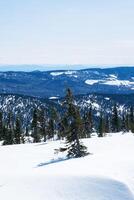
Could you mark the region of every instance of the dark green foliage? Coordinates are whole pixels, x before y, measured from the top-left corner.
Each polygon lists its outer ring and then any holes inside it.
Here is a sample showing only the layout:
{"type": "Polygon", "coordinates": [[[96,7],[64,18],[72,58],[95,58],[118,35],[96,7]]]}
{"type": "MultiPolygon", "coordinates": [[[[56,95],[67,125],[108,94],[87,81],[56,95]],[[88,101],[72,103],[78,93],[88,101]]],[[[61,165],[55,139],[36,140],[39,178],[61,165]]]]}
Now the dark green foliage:
{"type": "Polygon", "coordinates": [[[126,115],[124,113],[122,116],[121,125],[121,129],[123,132],[127,132],[128,130],[128,121],[126,120],[128,120],[126,115]]]}
{"type": "Polygon", "coordinates": [[[134,111],[133,106],[130,107],[129,118],[129,128],[134,134],[134,111]]]}
{"type": "Polygon", "coordinates": [[[117,109],[117,105],[115,104],[112,111],[112,119],[111,124],[112,128],[112,132],[119,132],[120,130],[120,123],[117,109]]]}
{"type": "Polygon", "coordinates": [[[14,129],[13,120],[13,116],[12,112],[10,112],[7,117],[7,125],[3,127],[3,137],[4,135],[3,140],[4,140],[3,145],[9,145],[14,144],[14,129]]]}
{"type": "Polygon", "coordinates": [[[50,117],[48,123],[48,137],[49,139],[54,138],[54,135],[57,135],[58,137],[58,122],[59,118],[57,110],[53,107],[51,107],[49,113],[50,111],[50,117]]]}
{"type": "Polygon", "coordinates": [[[90,111],[87,111],[84,115],[84,136],[88,138],[92,137],[91,136],[92,131],[93,133],[93,124],[92,109],[92,105],[89,110],[90,111]]]}
{"type": "Polygon", "coordinates": [[[7,129],[4,125],[3,130],[4,138],[3,145],[9,145],[14,144],[14,135],[12,130],[11,129],[7,129]]]}
{"type": "Polygon", "coordinates": [[[0,140],[3,140],[4,135],[3,134],[3,114],[4,113],[0,112],[0,140]]]}
{"type": "Polygon", "coordinates": [[[65,116],[61,117],[60,121],[58,125],[58,135],[59,139],[63,139],[67,136],[67,132],[68,124],[67,116],[63,115],[65,116]]]}
{"type": "Polygon", "coordinates": [[[37,109],[35,109],[33,113],[32,127],[32,135],[31,135],[33,138],[33,142],[37,143],[40,142],[40,136],[38,126],[38,120],[37,109]]]}
{"type": "Polygon", "coordinates": [[[73,157],[77,158],[78,157],[82,157],[88,154],[87,152],[87,148],[79,141],[80,135],[83,130],[83,126],[82,121],[78,107],[75,105],[75,101],[74,100],[73,95],[70,89],[68,89],[67,92],[64,104],[66,112],[65,114],[67,121],[68,126],[67,129],[67,134],[66,138],[67,142],[68,156],[69,158],[73,157]]]}
{"type": "Polygon", "coordinates": [[[37,142],[44,141],[44,142],[48,139],[66,139],[68,152],[68,157],[79,157],[83,156],[87,154],[87,149],[80,141],[81,138],[89,138],[93,135],[91,135],[95,129],[98,133],[98,137],[104,137],[106,133],[122,131],[125,132],[132,131],[134,134],[134,110],[133,106],[129,107],[124,107],[124,112],[118,111],[118,106],[115,104],[112,108],[108,107],[107,111],[102,108],[99,118],[98,115],[98,111],[92,109],[92,104],[89,109],[89,107],[78,107],[71,90],[68,88],[65,100],[64,98],[61,108],[59,104],[60,109],[55,108],[55,104],[51,104],[49,108],[40,105],[35,109],[36,105],[29,110],[33,111],[32,116],[32,121],[30,116],[25,116],[26,120],[24,121],[23,113],[19,109],[19,114],[13,110],[8,113],[4,113],[0,112],[0,140],[4,140],[3,144],[18,144],[23,143],[27,140],[31,141],[30,135],[33,137],[33,142],[37,142]]]}
{"type": "Polygon", "coordinates": [[[127,112],[125,115],[125,121],[126,131],[129,131],[130,130],[129,127],[130,129],[129,124],[129,114],[127,112]]]}
{"type": "Polygon", "coordinates": [[[20,144],[21,142],[21,136],[22,132],[21,134],[22,128],[21,130],[21,125],[19,117],[17,117],[16,120],[14,134],[14,143],[16,144],[20,144]]]}
{"type": "Polygon", "coordinates": [[[40,134],[43,138],[44,142],[46,142],[46,134],[47,136],[46,129],[47,123],[46,114],[44,109],[43,107],[40,111],[39,109],[39,118],[38,116],[39,124],[39,130],[40,134]]]}
{"type": "Polygon", "coordinates": [[[98,130],[98,137],[103,137],[105,132],[105,121],[103,116],[101,112],[99,123],[98,130]]]}
{"type": "Polygon", "coordinates": [[[105,133],[110,133],[110,118],[107,116],[106,115],[105,122],[105,133]]]}
{"type": "Polygon", "coordinates": [[[25,131],[25,136],[29,137],[29,130],[28,126],[26,126],[25,131]]]}
{"type": "Polygon", "coordinates": [[[54,136],[55,131],[54,128],[54,120],[53,119],[49,119],[47,131],[48,137],[48,139],[52,139],[54,136]]]}

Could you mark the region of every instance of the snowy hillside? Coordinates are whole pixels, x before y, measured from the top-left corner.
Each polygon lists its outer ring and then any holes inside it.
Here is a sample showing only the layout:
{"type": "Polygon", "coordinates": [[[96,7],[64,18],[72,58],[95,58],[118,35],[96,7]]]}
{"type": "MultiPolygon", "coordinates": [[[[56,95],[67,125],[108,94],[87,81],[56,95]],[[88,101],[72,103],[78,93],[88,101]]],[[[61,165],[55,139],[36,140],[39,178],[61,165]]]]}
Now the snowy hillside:
{"type": "Polygon", "coordinates": [[[97,138],[85,139],[84,142],[91,154],[83,158],[65,160],[65,155],[62,154],[58,155],[54,154],[54,149],[64,145],[63,142],[55,141],[45,143],[4,146],[0,146],[0,198],[4,200],[32,200],[85,200],[134,200],[134,161],[133,157],[134,153],[134,136],[129,133],[123,135],[118,133],[104,138],[97,138]]]}
{"type": "MultiPolygon", "coordinates": [[[[26,96],[18,95],[4,94],[0,94],[0,109],[4,114],[5,117],[11,110],[15,115],[19,114],[21,117],[25,125],[30,123],[32,118],[33,110],[36,107],[42,107],[47,110],[52,106],[56,107],[60,112],[61,108],[61,103],[64,99],[57,99],[56,97],[52,97],[49,99],[45,99],[37,98],[26,96]]],[[[95,116],[102,110],[106,112],[106,113],[110,113],[113,105],[116,102],[118,106],[119,115],[122,111],[124,111],[129,107],[134,105],[134,95],[132,94],[127,95],[107,94],[88,94],[86,95],[80,95],[76,96],[76,100],[78,105],[82,110],[87,108],[88,109],[92,104],[93,113],[94,111],[95,116]]]]}

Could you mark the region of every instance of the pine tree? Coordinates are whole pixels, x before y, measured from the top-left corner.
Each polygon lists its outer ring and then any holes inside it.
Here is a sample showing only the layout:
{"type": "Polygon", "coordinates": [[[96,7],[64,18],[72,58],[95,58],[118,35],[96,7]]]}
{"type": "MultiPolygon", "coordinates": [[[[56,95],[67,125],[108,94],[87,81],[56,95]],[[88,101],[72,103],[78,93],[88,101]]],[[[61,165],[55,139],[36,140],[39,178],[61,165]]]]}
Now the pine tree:
{"type": "Polygon", "coordinates": [[[25,129],[25,136],[28,137],[29,137],[29,131],[28,124],[25,129]]]}
{"type": "Polygon", "coordinates": [[[33,142],[36,143],[40,142],[40,136],[38,126],[38,118],[37,109],[34,109],[33,113],[32,126],[32,135],[31,135],[33,138],[33,142]]]}
{"type": "Polygon", "coordinates": [[[14,144],[14,131],[13,118],[13,114],[10,112],[9,111],[7,118],[7,125],[3,127],[3,134],[4,136],[3,141],[4,139],[3,145],[9,145],[14,144]]]}
{"type": "Polygon", "coordinates": [[[117,105],[115,104],[112,111],[112,119],[111,123],[112,127],[112,132],[119,132],[120,128],[119,118],[117,109],[117,105]]]}
{"type": "Polygon", "coordinates": [[[130,130],[129,121],[129,117],[128,110],[125,116],[126,131],[128,132],[130,130]]]}
{"type": "Polygon", "coordinates": [[[48,138],[49,139],[55,138],[54,137],[54,123],[53,119],[49,119],[48,124],[47,130],[48,138]]]}
{"type": "Polygon", "coordinates": [[[54,138],[55,133],[56,134],[59,135],[57,134],[58,130],[57,131],[58,128],[58,124],[57,126],[58,122],[58,117],[59,119],[56,108],[55,107],[51,107],[50,110],[50,117],[48,125],[49,138],[54,138]]]}
{"type": "Polygon", "coordinates": [[[39,111],[39,118],[38,116],[39,124],[39,128],[40,134],[43,138],[45,143],[46,141],[46,134],[47,136],[46,131],[47,123],[46,116],[44,108],[41,108],[39,111]]]}
{"type": "Polygon", "coordinates": [[[7,145],[10,144],[8,134],[8,130],[5,125],[4,127],[3,125],[3,136],[4,134],[3,141],[4,139],[3,144],[3,145],[7,145]]]}
{"type": "Polygon", "coordinates": [[[78,107],[75,104],[73,95],[70,89],[67,89],[67,92],[64,104],[66,110],[66,114],[65,114],[67,118],[68,122],[67,133],[67,137],[66,135],[67,142],[68,156],[69,158],[74,157],[76,157],[75,158],[84,156],[88,154],[87,152],[87,148],[80,142],[79,137],[81,133],[82,129],[82,121],[78,107]]]}
{"type": "Polygon", "coordinates": [[[133,134],[134,132],[134,110],[132,105],[130,108],[129,121],[129,127],[133,134]]]}
{"type": "Polygon", "coordinates": [[[21,133],[21,137],[20,140],[23,145],[25,142],[25,137],[24,133],[21,133]]]}
{"type": "Polygon", "coordinates": [[[0,112],[0,140],[3,140],[3,114],[4,113],[0,112]]]}
{"type": "Polygon", "coordinates": [[[101,112],[100,117],[98,129],[98,134],[99,132],[98,137],[104,137],[105,129],[105,121],[103,116],[101,112]]]}
{"type": "Polygon", "coordinates": [[[67,135],[68,122],[67,117],[65,114],[63,117],[62,116],[58,125],[58,129],[59,139],[64,139],[67,135]]]}
{"type": "Polygon", "coordinates": [[[84,132],[86,137],[89,138],[91,137],[91,133],[93,132],[93,121],[92,112],[92,108],[91,106],[89,110],[86,114],[85,112],[84,119],[84,126],[85,124],[84,128],[85,128],[84,132]]]}
{"type": "Polygon", "coordinates": [[[105,119],[105,133],[110,133],[110,120],[108,114],[105,119]]]}
{"type": "Polygon", "coordinates": [[[121,125],[121,129],[123,132],[127,132],[127,130],[126,117],[124,113],[122,115],[121,125]]]}
{"type": "Polygon", "coordinates": [[[4,125],[3,130],[4,138],[3,145],[9,145],[14,144],[14,135],[12,130],[11,129],[7,129],[4,125]]]}
{"type": "Polygon", "coordinates": [[[15,128],[14,141],[15,144],[20,144],[21,142],[21,133],[22,135],[21,125],[19,117],[16,118],[15,128]]]}

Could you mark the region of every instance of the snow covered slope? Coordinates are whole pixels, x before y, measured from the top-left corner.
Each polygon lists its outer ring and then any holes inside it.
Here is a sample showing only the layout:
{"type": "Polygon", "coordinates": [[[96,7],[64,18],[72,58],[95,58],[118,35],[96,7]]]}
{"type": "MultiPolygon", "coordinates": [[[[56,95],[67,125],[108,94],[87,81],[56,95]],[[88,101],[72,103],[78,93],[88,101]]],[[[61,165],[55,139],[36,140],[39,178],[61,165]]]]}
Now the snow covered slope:
{"type": "Polygon", "coordinates": [[[88,147],[91,154],[87,157],[76,159],[65,160],[65,155],[62,154],[58,155],[54,155],[54,150],[60,146],[64,145],[63,142],[55,141],[57,142],[52,142],[36,144],[29,144],[9,146],[4,146],[0,147],[0,199],[5,200],[45,200],[134,200],[134,161],[133,157],[134,153],[134,136],[129,133],[124,135],[116,134],[110,137],[85,139],[84,142],[88,147]]]}

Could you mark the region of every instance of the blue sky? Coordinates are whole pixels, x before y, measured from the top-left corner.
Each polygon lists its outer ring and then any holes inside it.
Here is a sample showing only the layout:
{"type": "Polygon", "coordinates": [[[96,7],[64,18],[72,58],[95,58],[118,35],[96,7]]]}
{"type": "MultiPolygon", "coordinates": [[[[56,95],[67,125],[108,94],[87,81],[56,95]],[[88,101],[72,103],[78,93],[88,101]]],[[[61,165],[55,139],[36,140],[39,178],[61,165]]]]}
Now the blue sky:
{"type": "Polygon", "coordinates": [[[16,0],[0,0],[0,64],[76,64],[103,65],[134,65],[134,0],[58,0],[24,0],[20,1],[16,0]]]}

